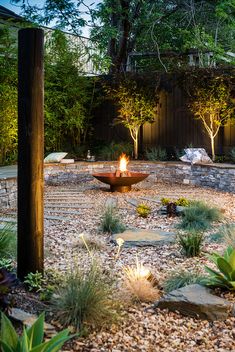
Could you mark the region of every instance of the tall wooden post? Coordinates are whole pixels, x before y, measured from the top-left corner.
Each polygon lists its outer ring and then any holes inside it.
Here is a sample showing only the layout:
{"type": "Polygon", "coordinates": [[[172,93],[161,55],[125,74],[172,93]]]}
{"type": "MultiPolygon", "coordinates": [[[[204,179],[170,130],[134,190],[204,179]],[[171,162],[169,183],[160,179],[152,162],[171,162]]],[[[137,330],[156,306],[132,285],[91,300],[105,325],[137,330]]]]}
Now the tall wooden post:
{"type": "Polygon", "coordinates": [[[44,220],[43,211],[43,166],[44,144],[43,110],[44,86],[43,59],[43,45],[44,37],[43,30],[34,28],[27,28],[19,31],[18,42],[18,138],[18,246],[17,251],[18,269],[18,276],[21,280],[30,272],[43,272],[43,263],[44,259],[43,250],[43,226],[44,220]]]}

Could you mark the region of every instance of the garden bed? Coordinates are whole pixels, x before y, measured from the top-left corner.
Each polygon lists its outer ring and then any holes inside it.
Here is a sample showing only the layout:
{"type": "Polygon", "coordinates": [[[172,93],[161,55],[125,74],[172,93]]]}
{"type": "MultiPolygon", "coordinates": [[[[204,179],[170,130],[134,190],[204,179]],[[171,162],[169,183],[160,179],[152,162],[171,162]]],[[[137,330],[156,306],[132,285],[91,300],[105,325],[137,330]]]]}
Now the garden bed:
{"type": "MultiPolygon", "coordinates": [[[[234,195],[230,193],[218,192],[214,190],[188,185],[178,184],[174,185],[156,182],[155,176],[133,187],[132,191],[126,194],[116,193],[111,194],[106,186],[93,179],[88,179],[80,184],[74,183],[46,187],[46,208],[51,210],[51,214],[60,217],[60,221],[51,219],[45,221],[45,265],[46,271],[53,270],[59,273],[69,272],[74,263],[83,270],[87,270],[91,263],[91,259],[86,249],[81,246],[79,234],[83,232],[87,233],[91,238],[100,243],[100,248],[94,251],[94,255],[104,271],[111,274],[117,281],[116,292],[124,302],[125,296],[121,289],[123,267],[135,265],[137,257],[154,275],[161,284],[172,270],[179,270],[183,269],[204,271],[204,265],[209,263],[206,253],[213,251],[222,251],[226,248],[224,243],[211,242],[209,234],[217,231],[223,222],[235,222],[234,195]],[[179,222],[179,218],[170,218],[158,212],[160,205],[159,200],[164,196],[173,200],[182,197],[192,200],[203,200],[222,209],[226,218],[221,223],[217,223],[206,232],[206,238],[202,253],[199,257],[187,258],[182,254],[177,244],[162,244],[158,246],[123,248],[116,259],[117,247],[112,243],[110,234],[99,232],[101,218],[105,205],[111,196],[116,202],[120,216],[126,226],[141,229],[160,229],[164,231],[175,232],[175,225],[179,222]],[[137,216],[135,203],[145,203],[151,207],[151,213],[147,219],[137,216]],[[68,194],[67,200],[68,206],[66,214],[61,214],[61,203],[55,194],[68,194]],[[52,204],[57,202],[57,206],[52,209],[52,204]],[[76,197],[71,196],[76,192],[76,197]]],[[[148,352],[155,351],[231,351],[235,349],[235,318],[231,316],[224,321],[210,322],[182,316],[181,314],[153,308],[152,304],[138,303],[125,305],[121,311],[122,319],[120,326],[111,326],[107,329],[92,332],[88,337],[79,339],[63,347],[67,351],[144,351],[148,352]]],[[[38,313],[42,308],[40,302],[37,306],[37,295],[33,296],[33,304],[28,304],[31,295],[20,292],[16,301],[25,310],[38,313]]],[[[235,296],[230,293],[216,292],[221,296],[226,297],[230,302],[235,302],[235,296]]],[[[15,209],[1,210],[1,216],[10,216],[15,209]]],[[[48,319],[56,325],[55,319],[49,315],[48,319]]],[[[90,164],[84,163],[87,168],[92,168],[90,164]]],[[[63,169],[65,166],[57,167],[63,169]]]]}

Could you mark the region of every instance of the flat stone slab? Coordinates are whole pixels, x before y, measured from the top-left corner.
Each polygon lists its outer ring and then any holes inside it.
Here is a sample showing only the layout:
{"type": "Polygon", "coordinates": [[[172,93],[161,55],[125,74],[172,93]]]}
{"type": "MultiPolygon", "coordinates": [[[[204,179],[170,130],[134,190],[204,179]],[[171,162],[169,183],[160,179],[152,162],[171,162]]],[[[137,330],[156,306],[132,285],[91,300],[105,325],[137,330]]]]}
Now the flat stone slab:
{"type": "Polygon", "coordinates": [[[64,209],[68,208],[69,210],[69,208],[74,209],[92,209],[93,207],[93,205],[87,204],[68,205],[60,204],[52,203],[54,204],[47,203],[46,206],[47,210],[49,208],[56,208],[60,209],[61,208],[66,208],[64,209]]]}
{"type": "Polygon", "coordinates": [[[162,309],[168,309],[172,311],[177,311],[184,315],[193,317],[194,318],[202,319],[212,321],[219,320],[223,320],[227,319],[232,309],[232,303],[211,293],[211,290],[205,287],[198,284],[192,284],[173,291],[169,293],[164,296],[157,302],[156,301],[155,307],[162,309]]]}
{"type": "Polygon", "coordinates": [[[155,230],[135,229],[130,229],[132,230],[127,230],[122,233],[112,235],[112,240],[116,243],[116,238],[121,238],[125,241],[124,244],[125,247],[140,246],[156,246],[161,245],[167,243],[174,242],[175,238],[175,233],[171,232],[167,232],[160,230],[155,230]]]}
{"type": "MultiPolygon", "coordinates": [[[[21,323],[27,327],[31,326],[37,319],[38,318],[37,316],[26,312],[18,308],[11,308],[9,311],[9,317],[14,320],[21,323]]],[[[44,331],[46,336],[49,337],[56,335],[56,332],[55,327],[50,324],[44,322],[44,331]]]]}

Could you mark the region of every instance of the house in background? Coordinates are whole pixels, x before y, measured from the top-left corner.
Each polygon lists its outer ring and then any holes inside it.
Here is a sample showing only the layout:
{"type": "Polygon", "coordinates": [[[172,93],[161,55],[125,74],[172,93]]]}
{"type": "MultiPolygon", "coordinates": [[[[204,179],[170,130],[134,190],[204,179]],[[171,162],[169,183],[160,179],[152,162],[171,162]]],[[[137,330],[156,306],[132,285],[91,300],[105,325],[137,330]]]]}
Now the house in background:
{"type": "MultiPolygon", "coordinates": [[[[71,45],[76,47],[80,54],[79,68],[82,74],[88,76],[97,75],[101,73],[99,69],[96,66],[92,58],[96,50],[93,42],[88,38],[81,36],[75,35],[70,33],[64,32],[71,45]]],[[[26,27],[31,25],[29,21],[28,23],[22,16],[18,15],[12,11],[0,5],[0,29],[6,26],[10,28],[10,31],[13,39],[17,42],[17,34],[19,29],[26,27]]],[[[45,36],[45,41],[49,40],[51,35],[54,30],[48,27],[40,26],[44,30],[45,36]]]]}

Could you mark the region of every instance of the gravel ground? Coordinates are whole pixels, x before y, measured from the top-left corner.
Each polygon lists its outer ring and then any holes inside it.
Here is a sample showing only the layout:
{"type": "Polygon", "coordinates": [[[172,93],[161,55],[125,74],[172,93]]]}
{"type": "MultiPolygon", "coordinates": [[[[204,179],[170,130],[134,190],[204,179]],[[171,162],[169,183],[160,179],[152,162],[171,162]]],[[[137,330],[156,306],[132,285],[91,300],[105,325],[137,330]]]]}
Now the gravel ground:
{"type": "MultiPolygon", "coordinates": [[[[129,248],[123,248],[118,259],[114,260],[118,249],[110,241],[110,236],[98,231],[101,216],[108,198],[113,197],[117,199],[120,217],[127,226],[146,229],[159,229],[173,232],[179,218],[169,218],[158,214],[159,204],[151,200],[143,200],[142,196],[159,201],[162,197],[173,198],[185,197],[196,200],[203,200],[212,205],[220,207],[226,216],[224,222],[235,222],[235,194],[228,193],[184,185],[175,185],[159,183],[154,183],[151,179],[134,186],[132,191],[128,193],[110,193],[107,187],[95,180],[85,182],[81,184],[74,184],[59,186],[47,186],[46,191],[47,203],[55,200],[51,199],[62,193],[69,194],[67,211],[73,211],[80,212],[80,214],[64,214],[54,212],[50,214],[68,218],[63,221],[45,220],[45,269],[54,269],[60,272],[66,272],[75,264],[84,269],[89,266],[89,257],[87,251],[79,245],[80,241],[78,235],[83,232],[101,242],[102,248],[95,252],[95,256],[105,270],[113,270],[113,274],[120,281],[123,265],[134,265],[137,257],[161,282],[172,270],[197,268],[203,271],[203,267],[208,261],[204,253],[214,251],[223,251],[225,245],[215,243],[205,242],[203,254],[197,258],[185,258],[180,252],[176,244],[164,245],[157,247],[129,248]],[[137,199],[139,203],[143,202],[151,206],[152,214],[146,219],[138,217],[134,207],[129,201],[137,199]],[[76,202],[80,202],[80,207],[75,210],[76,202]],[[75,192],[77,197],[72,197],[75,192]]],[[[187,351],[235,351],[235,318],[231,317],[225,321],[211,323],[181,316],[180,314],[157,310],[153,310],[150,305],[142,304],[127,306],[124,320],[119,327],[111,326],[109,330],[91,333],[88,338],[75,341],[63,350],[70,351],[110,351],[114,352],[123,351],[187,351]]],[[[223,294],[228,299],[235,302],[235,294],[223,294]]],[[[208,233],[215,232],[222,223],[215,225],[208,233]]]]}

